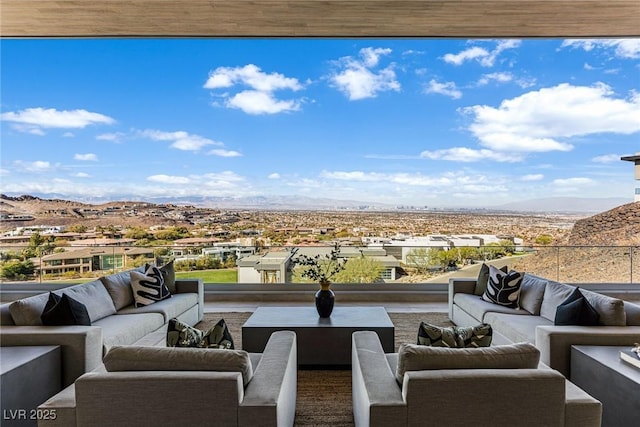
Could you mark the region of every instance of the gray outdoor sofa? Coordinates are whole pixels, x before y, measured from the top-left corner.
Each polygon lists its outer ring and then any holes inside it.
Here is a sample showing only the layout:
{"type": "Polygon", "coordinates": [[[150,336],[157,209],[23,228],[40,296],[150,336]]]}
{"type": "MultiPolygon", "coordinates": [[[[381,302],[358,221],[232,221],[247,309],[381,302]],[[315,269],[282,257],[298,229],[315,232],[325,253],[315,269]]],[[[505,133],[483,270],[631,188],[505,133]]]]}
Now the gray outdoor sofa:
{"type": "Polygon", "coordinates": [[[118,346],[112,348],[105,357],[104,364],[92,372],[82,375],[76,382],[38,407],[42,413],[56,413],[55,419],[39,420],[38,427],[81,427],[198,426],[213,425],[223,427],[292,427],[295,415],[297,384],[297,353],[296,334],[291,331],[277,331],[272,334],[262,353],[250,353],[240,350],[164,347],[118,346]]]}
{"type": "Polygon", "coordinates": [[[522,283],[519,300],[521,309],[508,308],[485,301],[476,292],[476,279],[466,279],[452,278],[449,282],[449,318],[458,326],[475,326],[481,323],[489,323],[493,328],[493,344],[504,344],[520,342],[528,342],[533,344],[541,351],[541,361],[569,378],[571,345],[630,346],[640,341],[640,305],[586,290],[580,289],[585,298],[598,312],[602,326],[555,326],[554,322],[557,308],[577,287],[525,273],[522,283]]]}
{"type": "Polygon", "coordinates": [[[412,426],[417,427],[433,426],[538,427],[600,427],[602,405],[559,373],[539,363],[540,352],[530,343],[523,343],[492,347],[467,349],[406,345],[402,345],[398,353],[385,353],[377,334],[372,331],[357,331],[352,336],[352,385],[354,420],[356,427],[412,426]]]}
{"type": "MultiPolygon", "coordinates": [[[[157,345],[165,340],[168,321],[174,317],[192,326],[202,320],[204,315],[204,295],[202,279],[177,280],[170,287],[172,297],[147,306],[136,308],[130,283],[130,270],[102,277],[87,283],[63,288],[53,292],[59,295],[66,294],[85,305],[91,320],[91,326],[43,326],[40,318],[49,296],[47,292],[0,306],[0,342],[2,346],[61,345],[62,363],[62,387],[70,385],[81,375],[97,368],[101,365],[103,357],[112,346],[123,345],[157,345]]],[[[144,272],[143,266],[136,271],[144,272]]]]}

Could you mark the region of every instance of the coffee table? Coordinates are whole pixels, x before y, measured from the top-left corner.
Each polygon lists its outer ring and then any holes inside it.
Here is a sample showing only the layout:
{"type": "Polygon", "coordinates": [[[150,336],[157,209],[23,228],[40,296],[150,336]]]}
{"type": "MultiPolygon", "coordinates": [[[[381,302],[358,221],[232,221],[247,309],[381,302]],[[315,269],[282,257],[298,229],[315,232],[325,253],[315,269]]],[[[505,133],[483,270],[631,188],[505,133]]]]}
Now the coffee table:
{"type": "Polygon", "coordinates": [[[616,346],[581,346],[573,345],[571,349],[571,381],[592,396],[600,401],[603,407],[602,422],[602,427],[613,427],[638,425],[640,418],[640,369],[620,359],[620,349],[630,349],[631,346],[622,347],[616,346]]]}
{"type": "Polygon", "coordinates": [[[329,318],[320,318],[314,306],[308,307],[259,307],[245,323],[242,327],[242,348],[249,352],[262,352],[271,334],[280,330],[291,330],[296,332],[298,365],[310,367],[319,366],[351,366],[352,332],[366,330],[375,331],[379,337],[385,352],[393,352],[395,328],[384,307],[339,306],[335,308],[329,318]]]}

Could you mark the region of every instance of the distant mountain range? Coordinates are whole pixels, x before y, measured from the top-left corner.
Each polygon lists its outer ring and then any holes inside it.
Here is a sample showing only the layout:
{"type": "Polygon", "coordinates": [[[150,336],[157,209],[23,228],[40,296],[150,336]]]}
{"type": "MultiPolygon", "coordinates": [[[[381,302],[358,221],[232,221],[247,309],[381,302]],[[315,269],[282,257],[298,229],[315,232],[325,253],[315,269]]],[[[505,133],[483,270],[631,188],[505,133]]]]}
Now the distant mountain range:
{"type": "Polygon", "coordinates": [[[549,198],[544,198],[513,202],[492,207],[493,209],[524,212],[586,213],[597,213],[606,211],[625,204],[633,202],[633,200],[628,198],[590,198],[568,197],[551,197],[549,198]]]}
{"type": "MultiPolygon", "coordinates": [[[[527,200],[498,205],[479,207],[444,207],[396,205],[366,202],[295,196],[264,196],[242,197],[178,197],[144,198],[123,196],[118,201],[146,202],[160,204],[191,205],[204,208],[225,209],[297,210],[370,210],[417,210],[440,211],[499,211],[545,213],[565,213],[588,214],[603,212],[631,202],[632,200],[624,198],[596,198],[556,197],[527,200]]],[[[68,200],[65,196],[57,194],[18,195],[2,194],[3,199],[14,197],[25,198],[55,199],[59,201],[68,200]]],[[[100,204],[114,202],[114,199],[98,198],[78,198],[73,201],[91,204],[100,204]]]]}

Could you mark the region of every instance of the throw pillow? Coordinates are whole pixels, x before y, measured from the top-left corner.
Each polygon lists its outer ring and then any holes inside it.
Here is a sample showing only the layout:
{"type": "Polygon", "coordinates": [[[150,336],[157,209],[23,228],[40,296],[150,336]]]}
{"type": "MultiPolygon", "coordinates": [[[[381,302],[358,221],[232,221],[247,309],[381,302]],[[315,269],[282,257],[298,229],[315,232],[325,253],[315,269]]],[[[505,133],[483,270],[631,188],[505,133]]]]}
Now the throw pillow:
{"type": "MultiPolygon", "coordinates": [[[[167,287],[170,293],[173,294],[177,293],[176,289],[175,280],[176,282],[175,274],[174,259],[170,260],[163,265],[158,267],[161,273],[167,287]]],[[[145,270],[153,266],[152,264],[146,264],[145,270]]]]}
{"type": "Polygon", "coordinates": [[[421,322],[418,331],[417,344],[427,346],[457,348],[480,347],[485,347],[490,345],[492,340],[492,329],[490,325],[486,324],[482,324],[472,327],[459,327],[455,326],[449,327],[441,327],[423,322],[421,322]]]}
{"type": "Polygon", "coordinates": [[[597,326],[599,323],[599,314],[580,292],[579,288],[576,288],[572,294],[563,302],[557,307],[554,325],[569,325],[592,326],[597,326]]]}
{"type": "Polygon", "coordinates": [[[171,297],[171,295],[164,282],[162,274],[158,268],[154,266],[150,266],[144,274],[134,271],[130,271],[131,284],[136,308],[137,307],[146,306],[171,297]]]}
{"type": "Polygon", "coordinates": [[[484,323],[479,325],[471,327],[455,327],[457,347],[465,348],[482,347],[487,347],[491,345],[492,339],[492,327],[488,324],[484,323]]]}
{"type": "MultiPolygon", "coordinates": [[[[488,282],[489,278],[489,265],[483,263],[481,267],[477,278],[475,287],[474,294],[479,296],[483,295],[487,287],[488,282]]],[[[499,269],[507,274],[508,270],[508,266],[504,266],[499,269]]]]}
{"type": "Polygon", "coordinates": [[[76,325],[91,326],[91,321],[86,306],[65,294],[60,296],[50,291],[49,297],[41,316],[42,324],[48,326],[55,326],[76,325]]]}
{"type": "Polygon", "coordinates": [[[221,319],[220,321],[205,333],[203,338],[200,343],[199,347],[225,349],[234,349],[234,344],[233,339],[224,319],[221,319]]]}
{"type": "Polygon", "coordinates": [[[522,273],[512,270],[506,273],[491,265],[489,268],[489,278],[486,290],[482,296],[483,300],[506,307],[519,309],[519,301],[520,287],[523,277],[522,273]]]}
{"type": "Polygon", "coordinates": [[[166,342],[167,347],[197,347],[200,343],[204,335],[204,332],[196,328],[190,326],[182,322],[175,318],[171,318],[168,323],[166,342]]]}
{"type": "Polygon", "coordinates": [[[419,328],[417,338],[417,344],[427,346],[450,347],[457,347],[457,342],[454,327],[441,327],[422,322],[421,321],[419,328]]]}
{"type": "Polygon", "coordinates": [[[220,319],[217,323],[206,332],[190,326],[174,318],[169,321],[168,326],[166,343],[168,347],[194,347],[218,349],[234,349],[234,344],[233,339],[224,319],[220,319]]]}

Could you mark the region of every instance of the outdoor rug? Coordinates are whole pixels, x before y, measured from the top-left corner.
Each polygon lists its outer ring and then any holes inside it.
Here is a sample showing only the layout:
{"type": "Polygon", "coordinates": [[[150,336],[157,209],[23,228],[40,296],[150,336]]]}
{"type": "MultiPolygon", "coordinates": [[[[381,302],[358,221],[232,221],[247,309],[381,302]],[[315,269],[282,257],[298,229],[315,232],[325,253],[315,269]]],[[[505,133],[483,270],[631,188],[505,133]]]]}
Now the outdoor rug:
{"type": "MultiPolygon", "coordinates": [[[[325,426],[345,427],[354,425],[352,407],[351,384],[351,370],[298,370],[297,395],[295,425],[300,427],[325,426]]],[[[396,351],[401,343],[407,342],[415,343],[417,339],[417,331],[421,321],[441,326],[453,326],[446,313],[388,313],[395,327],[395,347],[396,351]]],[[[241,328],[252,312],[221,312],[219,313],[206,313],[203,321],[196,326],[200,329],[207,330],[223,317],[227,324],[234,340],[235,348],[242,348],[241,328]]]]}

